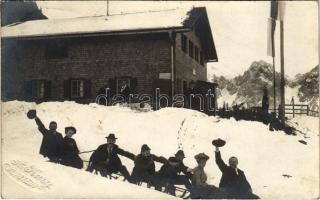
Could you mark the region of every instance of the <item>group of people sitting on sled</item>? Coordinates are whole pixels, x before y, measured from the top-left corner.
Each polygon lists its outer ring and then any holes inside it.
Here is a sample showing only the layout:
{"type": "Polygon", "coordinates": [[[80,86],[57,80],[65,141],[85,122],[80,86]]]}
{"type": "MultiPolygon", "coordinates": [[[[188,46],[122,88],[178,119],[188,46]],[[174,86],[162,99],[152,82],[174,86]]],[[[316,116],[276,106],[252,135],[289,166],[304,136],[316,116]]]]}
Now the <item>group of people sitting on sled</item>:
{"type": "MultiPolygon", "coordinates": [[[[122,149],[116,144],[117,138],[111,133],[106,137],[107,143],[100,145],[91,155],[87,169],[87,171],[98,173],[106,177],[119,172],[128,182],[136,184],[147,183],[148,187],[152,186],[157,190],[162,191],[163,186],[168,194],[175,195],[176,189],[175,185],[184,185],[187,191],[190,191],[190,198],[223,199],[228,199],[232,198],[243,199],[258,199],[259,197],[253,193],[250,185],[247,180],[243,171],[237,168],[238,160],[235,156],[229,159],[229,166],[225,164],[221,157],[219,147],[224,146],[225,142],[221,139],[215,140],[211,143],[216,147],[215,154],[216,163],[222,173],[219,188],[207,183],[207,176],[204,169],[209,156],[203,153],[199,153],[194,157],[197,163],[196,167],[192,169],[185,166],[183,162],[185,155],[183,150],[178,150],[175,155],[167,159],[161,156],[157,156],[151,153],[151,149],[147,144],[143,144],[141,148],[140,154],[136,155],[122,149]],[[126,157],[134,161],[134,166],[131,175],[120,159],[119,155],[126,157]],[[156,171],[155,162],[161,163],[162,165],[159,171],[156,171]]],[[[35,119],[39,130],[43,136],[40,152],[43,156],[48,158],[50,162],[58,163],[64,165],[80,169],[83,169],[83,162],[79,156],[79,151],[76,143],[72,136],[77,130],[73,127],[66,127],[64,139],[61,134],[57,132],[57,123],[53,121],[49,125],[49,129],[46,129],[42,122],[36,115],[36,111],[31,109],[27,114],[30,119],[35,119]]]]}

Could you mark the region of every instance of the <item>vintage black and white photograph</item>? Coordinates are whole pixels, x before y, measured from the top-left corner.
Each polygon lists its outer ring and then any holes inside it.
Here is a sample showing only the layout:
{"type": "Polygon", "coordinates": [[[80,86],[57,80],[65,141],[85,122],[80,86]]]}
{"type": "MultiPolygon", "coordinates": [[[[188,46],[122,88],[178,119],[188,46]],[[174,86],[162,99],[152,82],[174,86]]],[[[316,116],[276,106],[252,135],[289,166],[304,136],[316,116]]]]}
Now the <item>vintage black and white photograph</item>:
{"type": "Polygon", "coordinates": [[[6,199],[235,199],[319,199],[319,1],[294,1],[276,0],[254,1],[105,1],[1,1],[1,197],[6,199]]]}

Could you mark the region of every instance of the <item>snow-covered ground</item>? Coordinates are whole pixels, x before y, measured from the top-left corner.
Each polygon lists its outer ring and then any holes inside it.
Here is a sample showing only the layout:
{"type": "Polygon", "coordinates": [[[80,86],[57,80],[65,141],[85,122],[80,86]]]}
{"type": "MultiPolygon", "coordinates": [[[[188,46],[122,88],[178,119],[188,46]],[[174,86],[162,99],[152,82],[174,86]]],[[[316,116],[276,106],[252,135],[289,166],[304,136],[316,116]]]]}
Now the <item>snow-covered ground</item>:
{"type": "MultiPolygon", "coordinates": [[[[318,174],[319,166],[319,122],[317,118],[309,117],[302,117],[293,119],[289,122],[304,132],[295,136],[287,136],[282,132],[270,132],[267,126],[258,122],[239,121],[209,117],[202,113],[185,109],[167,108],[158,111],[142,112],[133,111],[128,108],[116,106],[112,107],[105,107],[94,104],[82,105],[71,102],[54,102],[38,104],[13,101],[2,103],[2,132],[3,196],[14,198],[25,197],[48,198],[120,198],[158,198],[162,199],[172,197],[156,191],[117,180],[109,180],[87,172],[83,170],[78,170],[50,163],[38,154],[42,136],[38,131],[34,120],[29,120],[26,116],[26,112],[30,109],[35,109],[45,125],[54,119],[58,124],[58,131],[62,133],[65,126],[75,126],[78,132],[74,137],[78,144],[80,151],[93,150],[99,145],[106,142],[104,137],[113,132],[118,137],[117,144],[121,147],[136,154],[139,153],[141,145],[145,143],[152,148],[152,153],[167,157],[171,156],[180,148],[184,150],[186,155],[185,164],[190,167],[196,167],[194,155],[201,152],[208,154],[210,158],[205,169],[208,175],[208,182],[217,186],[220,180],[221,174],[214,161],[214,149],[210,141],[216,138],[221,138],[227,141],[227,145],[221,148],[222,155],[225,161],[232,155],[239,157],[239,168],[244,171],[255,193],[265,199],[305,199],[316,198],[318,194],[319,178],[318,174]],[[303,144],[298,141],[303,139],[307,144],[303,144]],[[26,178],[33,179],[32,183],[28,182],[26,178]]],[[[131,172],[134,162],[125,158],[120,158],[131,172]]],[[[83,160],[88,160],[91,154],[81,154],[83,160]]],[[[160,165],[156,165],[159,170],[160,165]]]]}

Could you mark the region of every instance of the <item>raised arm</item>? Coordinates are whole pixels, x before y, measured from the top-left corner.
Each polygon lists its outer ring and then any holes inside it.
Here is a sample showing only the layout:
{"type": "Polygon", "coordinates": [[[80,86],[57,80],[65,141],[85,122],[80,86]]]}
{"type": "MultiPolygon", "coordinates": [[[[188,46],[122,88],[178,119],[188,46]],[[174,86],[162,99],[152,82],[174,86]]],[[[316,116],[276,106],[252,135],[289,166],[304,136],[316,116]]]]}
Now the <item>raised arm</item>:
{"type": "Polygon", "coordinates": [[[37,117],[35,117],[35,120],[38,127],[38,130],[44,135],[47,133],[48,129],[47,130],[41,120],[37,117]]]}
{"type": "Polygon", "coordinates": [[[158,157],[158,156],[152,154],[153,160],[157,162],[162,163],[164,164],[168,162],[168,160],[162,156],[158,157]]]}
{"type": "Polygon", "coordinates": [[[135,157],[135,155],[131,153],[120,148],[118,148],[118,152],[116,152],[122,156],[126,157],[134,161],[135,157]]]}
{"type": "Polygon", "coordinates": [[[182,161],[179,166],[181,170],[186,176],[187,178],[191,179],[192,177],[192,172],[191,174],[192,169],[187,167],[187,165],[186,167],[182,161]]]}
{"type": "Polygon", "coordinates": [[[222,159],[221,156],[220,152],[218,147],[216,147],[215,155],[216,163],[221,171],[224,172],[227,168],[227,166],[222,159]]]}

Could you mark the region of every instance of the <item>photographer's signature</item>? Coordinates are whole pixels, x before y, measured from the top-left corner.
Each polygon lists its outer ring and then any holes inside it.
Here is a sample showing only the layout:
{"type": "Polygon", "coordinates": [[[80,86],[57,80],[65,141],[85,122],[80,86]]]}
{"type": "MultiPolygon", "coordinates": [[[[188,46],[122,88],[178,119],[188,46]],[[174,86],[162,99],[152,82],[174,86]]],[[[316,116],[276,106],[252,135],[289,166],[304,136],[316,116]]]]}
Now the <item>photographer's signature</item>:
{"type": "Polygon", "coordinates": [[[5,173],[10,177],[20,184],[24,186],[33,191],[40,192],[44,192],[49,190],[52,185],[52,184],[47,178],[42,175],[43,173],[42,171],[38,169],[34,166],[22,161],[17,160],[13,160],[11,161],[3,164],[3,168],[5,173]]]}

